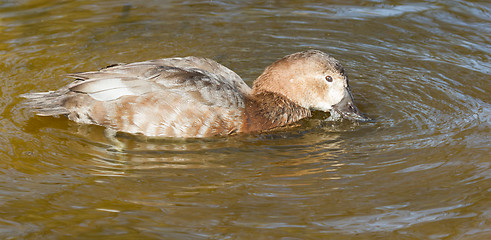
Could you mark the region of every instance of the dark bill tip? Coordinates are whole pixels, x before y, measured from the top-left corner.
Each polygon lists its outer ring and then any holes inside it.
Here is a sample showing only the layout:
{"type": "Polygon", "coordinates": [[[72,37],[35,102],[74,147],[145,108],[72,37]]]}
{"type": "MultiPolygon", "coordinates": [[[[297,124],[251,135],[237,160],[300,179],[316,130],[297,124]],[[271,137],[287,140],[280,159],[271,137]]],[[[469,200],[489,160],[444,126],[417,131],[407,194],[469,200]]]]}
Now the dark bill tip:
{"type": "Polygon", "coordinates": [[[353,121],[366,122],[370,122],[374,120],[360,113],[348,112],[342,112],[335,109],[336,112],[342,116],[342,118],[347,119],[353,121]]]}
{"type": "Polygon", "coordinates": [[[350,95],[349,95],[345,97],[339,102],[339,103],[332,106],[334,110],[337,113],[343,118],[354,121],[358,121],[363,122],[373,121],[373,119],[371,119],[360,113],[356,106],[355,107],[354,102],[350,95]]]}

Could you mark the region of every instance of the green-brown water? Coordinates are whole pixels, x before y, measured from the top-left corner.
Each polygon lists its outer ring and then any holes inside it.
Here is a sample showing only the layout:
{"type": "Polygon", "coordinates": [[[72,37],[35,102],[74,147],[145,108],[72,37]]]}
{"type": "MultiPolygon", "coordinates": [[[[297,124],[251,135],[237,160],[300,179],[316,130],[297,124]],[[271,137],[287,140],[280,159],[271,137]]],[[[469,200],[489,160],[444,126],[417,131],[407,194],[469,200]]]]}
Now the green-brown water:
{"type": "Polygon", "coordinates": [[[0,239],[491,239],[491,83],[491,4],[486,1],[333,1],[329,3],[312,3],[308,1],[90,1],[7,0],[0,3],[0,239]],[[198,140],[145,140],[123,135],[119,139],[127,145],[123,152],[116,152],[100,127],[78,125],[63,118],[36,117],[20,105],[20,93],[57,89],[72,80],[62,77],[68,73],[93,70],[110,64],[168,57],[193,55],[213,58],[237,72],[250,84],[271,62],[285,55],[312,47],[330,53],[345,65],[358,108],[377,121],[357,125],[347,122],[325,122],[329,114],[317,113],[297,127],[267,134],[247,135],[198,140]]]}

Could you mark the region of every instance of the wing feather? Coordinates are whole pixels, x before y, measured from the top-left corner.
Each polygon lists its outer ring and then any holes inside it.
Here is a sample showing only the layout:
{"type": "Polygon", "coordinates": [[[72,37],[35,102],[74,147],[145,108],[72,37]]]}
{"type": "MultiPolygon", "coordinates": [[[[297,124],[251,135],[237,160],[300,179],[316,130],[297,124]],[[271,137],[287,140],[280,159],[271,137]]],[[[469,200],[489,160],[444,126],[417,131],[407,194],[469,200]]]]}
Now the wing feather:
{"type": "Polygon", "coordinates": [[[244,95],[249,93],[250,89],[237,74],[220,64],[210,59],[193,57],[187,57],[185,58],[177,58],[161,59],[143,62],[116,65],[96,71],[72,74],[68,76],[81,80],[71,85],[69,90],[78,93],[84,93],[99,101],[109,101],[117,99],[123,96],[137,96],[156,91],[166,92],[169,91],[185,94],[200,95],[205,100],[207,104],[230,105],[243,107],[242,99],[244,95]]]}

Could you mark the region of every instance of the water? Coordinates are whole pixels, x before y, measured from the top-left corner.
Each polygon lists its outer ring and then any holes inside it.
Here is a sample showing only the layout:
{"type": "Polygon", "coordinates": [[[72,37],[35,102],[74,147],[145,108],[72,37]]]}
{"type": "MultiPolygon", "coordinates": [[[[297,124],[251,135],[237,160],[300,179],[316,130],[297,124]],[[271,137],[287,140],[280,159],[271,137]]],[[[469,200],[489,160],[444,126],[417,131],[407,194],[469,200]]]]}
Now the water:
{"type": "Polygon", "coordinates": [[[313,3],[306,1],[65,1],[21,0],[0,3],[0,208],[0,237],[4,239],[374,239],[491,239],[491,164],[490,160],[491,86],[491,4],[484,1],[332,1],[328,3],[313,3]],[[93,70],[110,64],[168,57],[193,55],[213,58],[237,72],[250,84],[266,66],[282,56],[310,48],[314,48],[330,53],[343,63],[350,78],[350,83],[359,109],[377,121],[372,123],[328,122],[329,114],[317,113],[297,126],[269,133],[200,139],[149,140],[123,134],[119,138],[126,146],[124,151],[116,151],[99,126],[80,126],[63,118],[36,117],[20,105],[20,93],[57,89],[71,81],[63,74],[93,70]]]}

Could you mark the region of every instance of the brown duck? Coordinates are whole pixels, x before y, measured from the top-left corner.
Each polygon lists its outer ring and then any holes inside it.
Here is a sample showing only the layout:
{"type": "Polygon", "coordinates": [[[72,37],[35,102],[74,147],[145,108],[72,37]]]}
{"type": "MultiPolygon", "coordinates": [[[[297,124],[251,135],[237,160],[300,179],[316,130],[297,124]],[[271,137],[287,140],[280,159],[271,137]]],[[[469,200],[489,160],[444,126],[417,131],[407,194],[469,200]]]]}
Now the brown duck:
{"type": "Polygon", "coordinates": [[[252,89],[234,72],[222,65],[210,59],[196,57],[170,58],[110,66],[98,71],[70,74],[76,80],[56,91],[23,94],[22,97],[27,98],[26,105],[34,109],[37,115],[46,116],[66,115],[69,119],[79,123],[101,125],[111,130],[156,137],[207,137],[211,136],[264,131],[287,125],[311,116],[311,109],[334,113],[346,119],[364,121],[369,120],[360,113],[354,104],[347,77],[340,63],[335,59],[327,54],[317,50],[309,50],[285,56],[272,64],[254,81],[252,89]]]}

